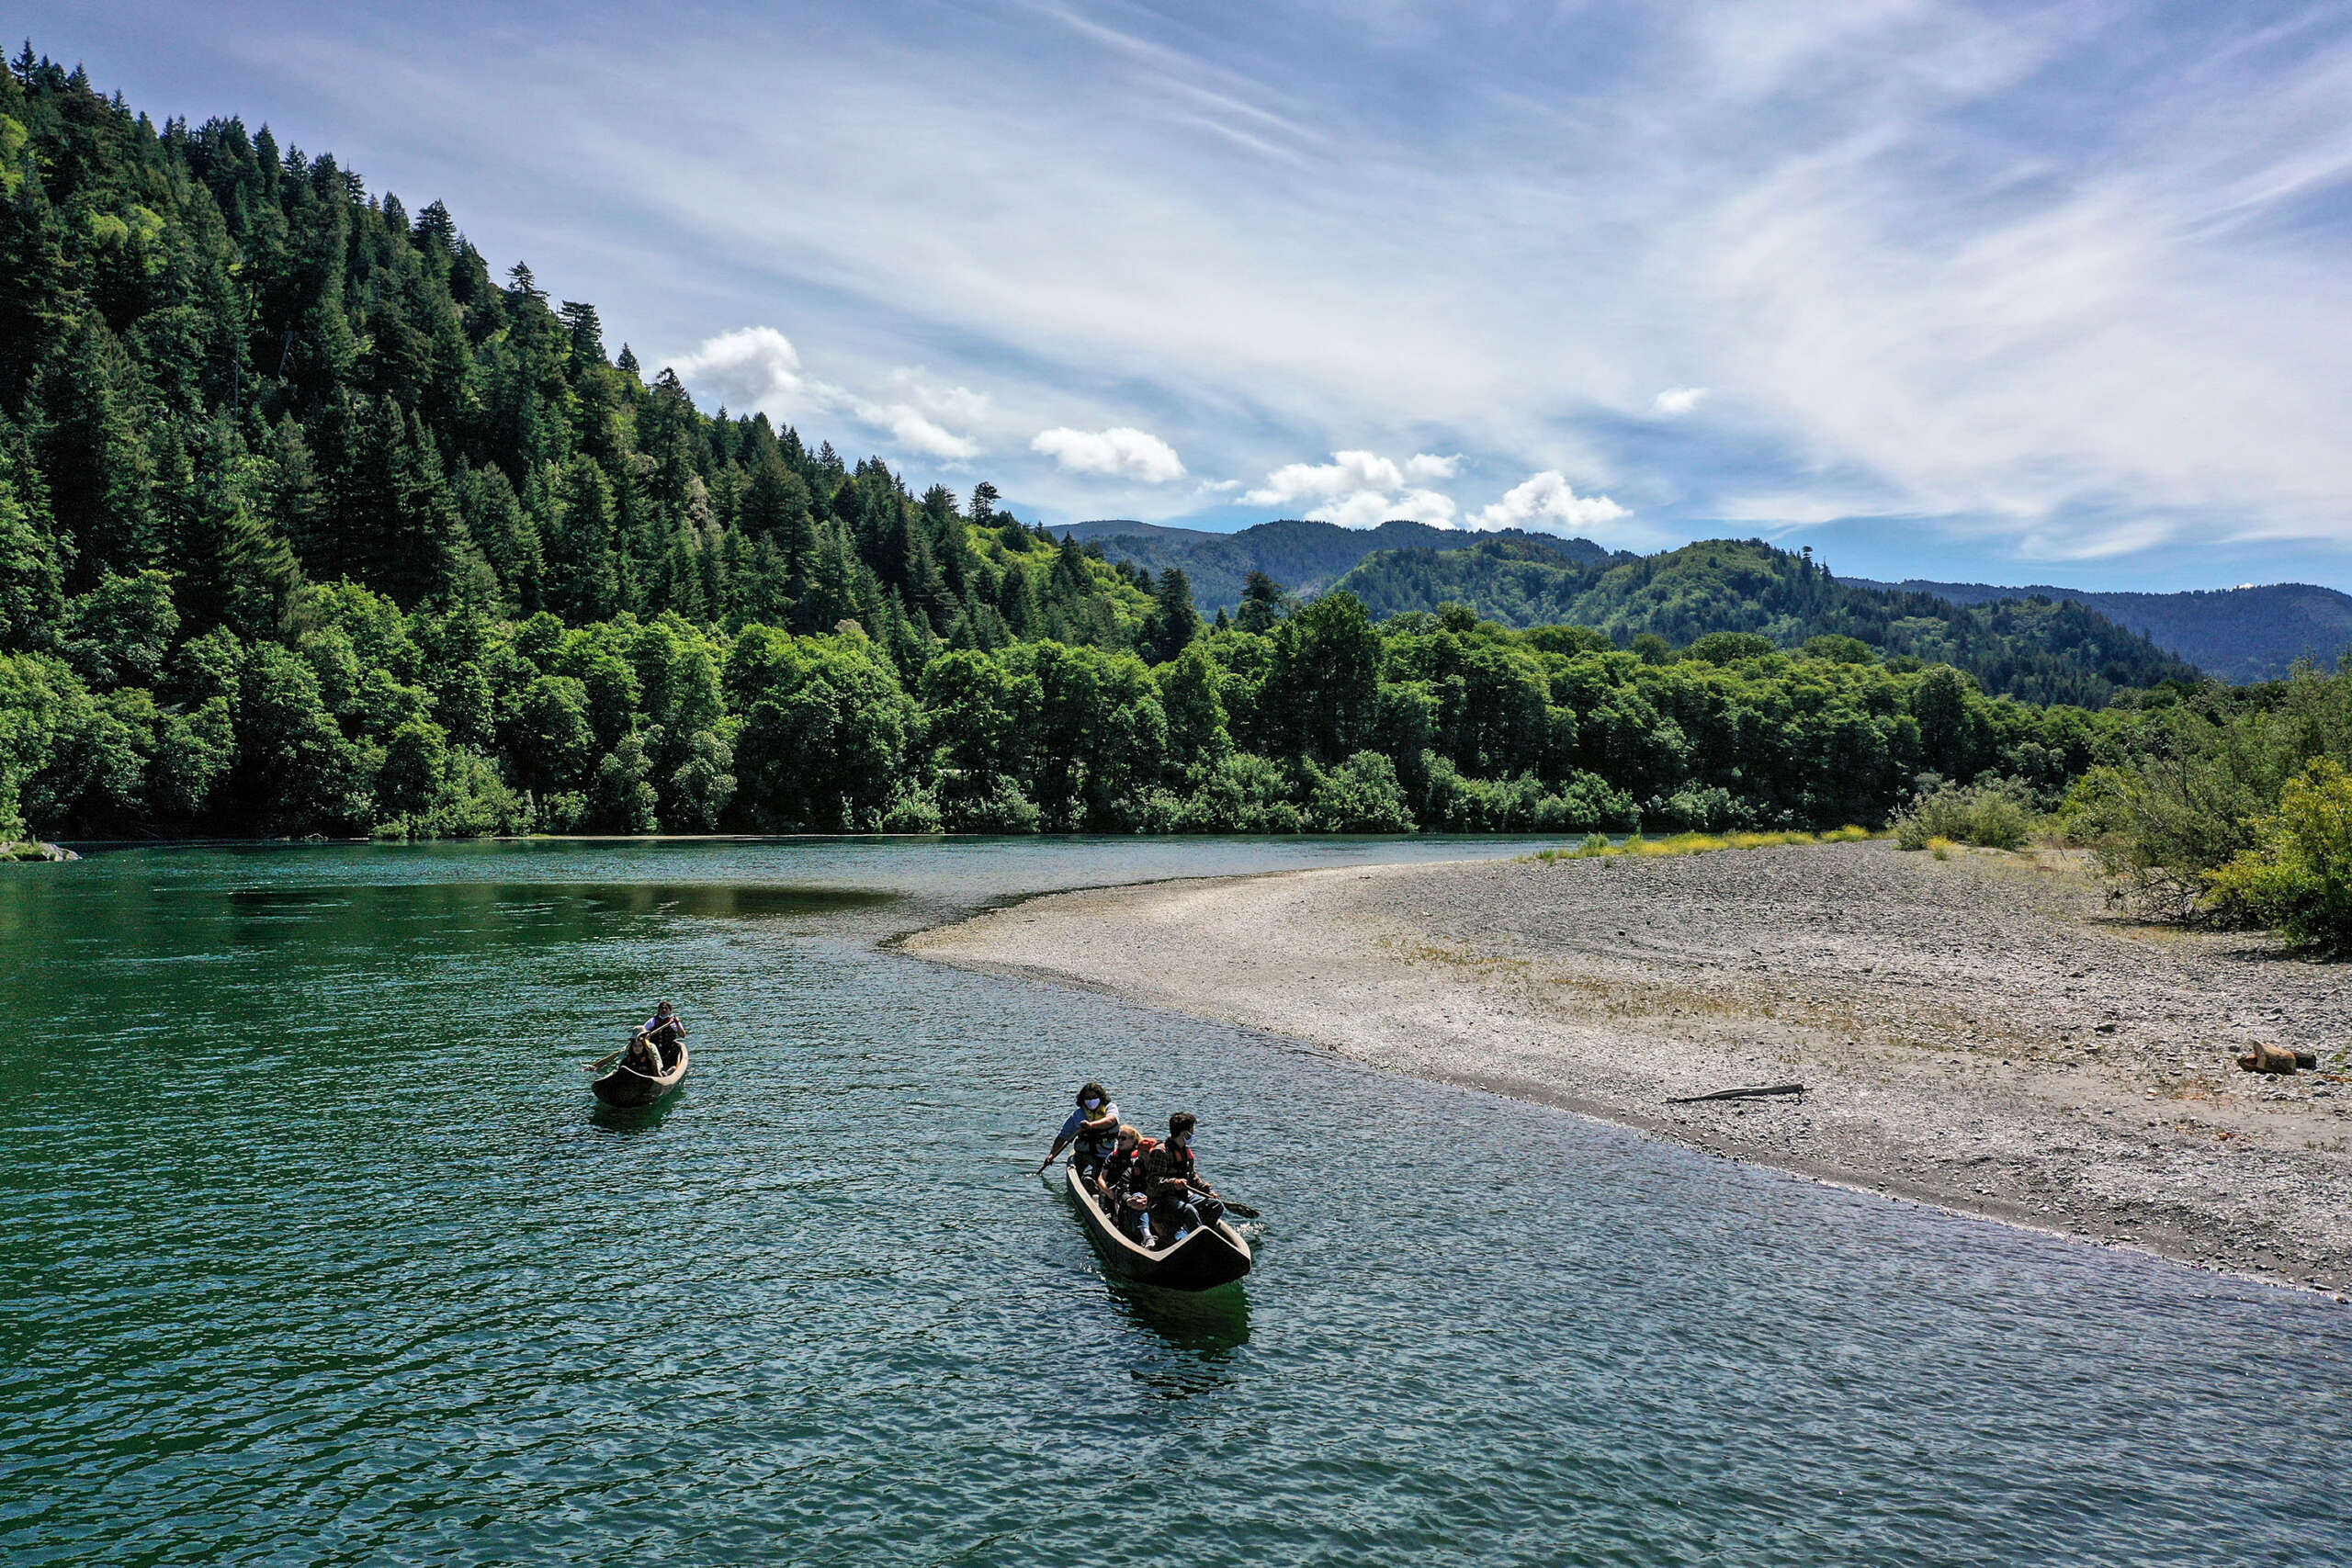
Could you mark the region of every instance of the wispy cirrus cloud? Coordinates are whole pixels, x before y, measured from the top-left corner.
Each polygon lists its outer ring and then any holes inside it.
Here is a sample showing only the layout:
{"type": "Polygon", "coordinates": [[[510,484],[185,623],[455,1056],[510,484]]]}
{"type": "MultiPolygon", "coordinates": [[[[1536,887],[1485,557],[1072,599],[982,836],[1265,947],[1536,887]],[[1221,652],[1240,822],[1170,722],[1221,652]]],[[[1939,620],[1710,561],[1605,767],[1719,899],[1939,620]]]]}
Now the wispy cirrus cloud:
{"type": "Polygon", "coordinates": [[[2181,544],[2256,547],[2323,581],[2352,522],[2352,13],[2312,0],[2192,8],[2143,0],[1886,0],[1525,11],[1408,0],[1353,13],[1207,0],[1181,13],[987,0],[946,10],[877,0],[785,40],[742,0],[714,0],[702,26],[616,12],[589,39],[549,0],[490,14],[448,7],[420,31],[412,6],[252,7],[222,15],[122,0],[104,28],[55,42],[163,113],[245,111],[421,201],[443,194],[486,254],[527,257],[567,297],[596,299],[617,337],[698,345],[697,394],[845,422],[906,459],[989,464],[1001,488],[1054,514],[1080,516],[1114,476],[1158,514],[1239,524],[1273,508],[1362,517],[1389,506],[1462,513],[1457,476],[1277,481],[1299,453],[1448,451],[1478,475],[1576,475],[1666,536],[1713,529],[1746,499],[1869,497],[1870,539],[1934,538],[1987,563],[2080,548],[2154,574],[2194,570],[2181,544]],[[1149,432],[1197,471],[1270,477],[1238,493],[1093,472],[1033,443],[1046,430],[1149,432]],[[821,378],[763,339],[712,345],[764,319],[823,345],[821,378]],[[978,417],[939,405],[956,387],[987,401],[978,417]],[[979,74],[989,93],[920,90],[979,74]]]}

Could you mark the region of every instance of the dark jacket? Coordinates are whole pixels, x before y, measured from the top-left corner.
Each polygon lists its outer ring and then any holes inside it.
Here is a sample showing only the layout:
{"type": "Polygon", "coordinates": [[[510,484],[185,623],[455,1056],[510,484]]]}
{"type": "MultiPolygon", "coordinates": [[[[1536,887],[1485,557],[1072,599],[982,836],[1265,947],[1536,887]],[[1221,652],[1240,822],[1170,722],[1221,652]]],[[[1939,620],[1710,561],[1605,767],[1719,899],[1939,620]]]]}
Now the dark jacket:
{"type": "Polygon", "coordinates": [[[1169,1197],[1181,1197],[1188,1189],[1186,1184],[1197,1178],[1194,1156],[1189,1148],[1181,1149],[1170,1144],[1161,1143],[1140,1161],[1139,1175],[1146,1193],[1156,1203],[1169,1197]]]}

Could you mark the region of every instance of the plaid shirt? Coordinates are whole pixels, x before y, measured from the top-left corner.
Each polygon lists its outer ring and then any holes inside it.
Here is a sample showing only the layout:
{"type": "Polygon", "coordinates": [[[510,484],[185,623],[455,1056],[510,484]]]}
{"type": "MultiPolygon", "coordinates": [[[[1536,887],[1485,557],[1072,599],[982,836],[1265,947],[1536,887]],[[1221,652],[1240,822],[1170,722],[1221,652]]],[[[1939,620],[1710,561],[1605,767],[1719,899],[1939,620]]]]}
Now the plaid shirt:
{"type": "Polygon", "coordinates": [[[1144,1156],[1140,1171],[1144,1191],[1156,1201],[1165,1197],[1181,1193],[1184,1189],[1182,1184],[1196,1177],[1194,1159],[1190,1148],[1181,1149],[1163,1142],[1144,1156]]]}

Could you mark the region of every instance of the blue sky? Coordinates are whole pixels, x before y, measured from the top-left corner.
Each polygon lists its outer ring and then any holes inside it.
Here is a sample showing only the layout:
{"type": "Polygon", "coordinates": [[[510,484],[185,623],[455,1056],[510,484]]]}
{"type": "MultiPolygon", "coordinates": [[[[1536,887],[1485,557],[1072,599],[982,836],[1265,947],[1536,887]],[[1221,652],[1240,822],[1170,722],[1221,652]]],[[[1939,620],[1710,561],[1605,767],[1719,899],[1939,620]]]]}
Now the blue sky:
{"type": "Polygon", "coordinates": [[[1021,509],[1055,523],[1113,515],[1226,528],[1283,515],[1541,527],[1640,548],[1730,534],[1811,545],[1840,572],[2162,589],[2299,578],[2352,589],[2352,10],[2338,5],[1948,5],[1921,0],[1675,5],[858,4],[487,6],[411,0],[400,5],[32,5],[7,24],[154,115],[239,114],[419,205],[440,197],[497,267],[525,258],[552,295],[594,301],[614,341],[681,371],[706,406],[761,407],[854,456],[879,452],[921,485],[990,480],[1021,509]]]}

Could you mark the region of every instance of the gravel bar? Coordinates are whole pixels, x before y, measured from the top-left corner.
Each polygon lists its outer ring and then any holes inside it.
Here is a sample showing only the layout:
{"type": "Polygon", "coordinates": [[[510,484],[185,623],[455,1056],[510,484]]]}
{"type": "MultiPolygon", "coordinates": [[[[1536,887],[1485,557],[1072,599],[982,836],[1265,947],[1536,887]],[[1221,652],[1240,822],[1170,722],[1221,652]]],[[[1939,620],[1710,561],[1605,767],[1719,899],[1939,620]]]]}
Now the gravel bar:
{"type": "Polygon", "coordinates": [[[1651,857],[1429,863],[1162,883],[1044,897],[908,939],[909,951],[960,965],[1073,986],[1306,1041],[1377,1066],[1564,1108],[1823,1179],[2282,1283],[2352,1292],[2352,1054],[2346,1051],[2347,969],[2292,959],[2267,937],[2140,927],[2110,910],[2096,882],[2064,856],[1956,851],[1948,862],[1873,841],[1651,857]],[[2278,1078],[2240,1073],[2232,1058],[2256,1040],[2318,1054],[2322,1070],[2278,1078]],[[1796,1080],[1805,1098],[1666,1105],[1668,1099],[1796,1080]]]}

